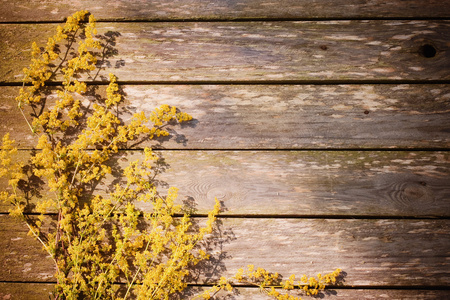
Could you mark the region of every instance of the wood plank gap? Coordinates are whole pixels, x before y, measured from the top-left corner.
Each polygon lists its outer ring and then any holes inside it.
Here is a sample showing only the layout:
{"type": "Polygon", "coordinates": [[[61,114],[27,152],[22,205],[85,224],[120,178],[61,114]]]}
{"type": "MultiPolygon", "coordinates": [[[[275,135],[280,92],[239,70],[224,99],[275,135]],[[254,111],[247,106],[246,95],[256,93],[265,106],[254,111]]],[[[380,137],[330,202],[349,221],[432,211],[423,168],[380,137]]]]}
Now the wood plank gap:
{"type": "MultiPolygon", "coordinates": [[[[417,285],[401,285],[397,286],[389,285],[383,286],[385,285],[328,285],[325,290],[336,290],[337,292],[340,290],[355,290],[359,289],[376,290],[450,290],[450,286],[442,285],[435,286],[417,285]]],[[[260,289],[259,287],[248,284],[238,284],[233,287],[245,288],[249,288],[260,289]]],[[[214,284],[194,284],[192,283],[187,286],[194,287],[212,287],[214,284]]],[[[294,290],[299,288],[294,287],[294,290]]]]}
{"type": "MultiPolygon", "coordinates": [[[[120,86],[127,85],[135,86],[144,85],[321,85],[325,86],[342,85],[391,85],[408,84],[413,85],[428,84],[432,85],[443,84],[450,84],[450,80],[372,80],[367,80],[267,80],[245,81],[167,81],[116,81],[120,86]]],[[[89,86],[97,85],[101,86],[105,86],[110,83],[107,81],[83,81],[89,86]]],[[[23,82],[0,81],[0,87],[3,86],[22,86],[23,82]]],[[[46,82],[46,86],[62,86],[62,81],[46,82]]],[[[29,86],[32,84],[27,84],[24,86],[29,86]]]]}
{"type": "MultiPolygon", "coordinates": [[[[356,215],[235,215],[219,214],[217,218],[227,219],[225,218],[242,219],[320,219],[327,220],[325,219],[342,220],[351,220],[355,219],[362,220],[382,220],[386,219],[393,220],[450,220],[450,216],[386,216],[356,215]]],[[[205,214],[199,214],[197,215],[193,214],[189,216],[192,218],[205,218],[208,216],[205,214]]],[[[182,215],[178,216],[182,218],[182,215]]]]}
{"type": "MultiPolygon", "coordinates": [[[[450,20],[450,17],[378,17],[313,17],[259,17],[237,18],[175,18],[171,19],[165,18],[157,18],[151,19],[139,18],[126,20],[118,18],[102,18],[96,19],[97,23],[102,22],[131,23],[169,23],[192,22],[214,23],[217,22],[231,22],[229,23],[238,22],[286,22],[319,21],[362,21],[360,20],[369,21],[388,21],[392,20],[403,21],[435,21],[450,20]]],[[[41,21],[39,22],[45,23],[45,21],[41,21]]],[[[58,23],[57,21],[53,21],[54,23],[58,23]]]]}
{"type": "MultiPolygon", "coordinates": [[[[151,147],[153,151],[164,152],[168,152],[172,151],[183,152],[205,151],[212,152],[231,152],[235,151],[244,152],[253,152],[257,151],[264,152],[311,152],[313,151],[322,152],[380,152],[380,153],[388,151],[391,152],[450,152],[450,148],[378,148],[275,148],[245,148],[247,149],[239,148],[213,149],[203,148],[187,148],[183,149],[177,148],[158,148],[156,145],[155,147],[151,147]]],[[[145,148],[135,148],[127,149],[122,149],[118,151],[138,152],[142,152],[145,148]]],[[[18,151],[30,152],[31,151],[41,151],[41,149],[29,148],[17,148],[18,151]]],[[[87,149],[90,150],[95,150],[93,149],[87,149]]]]}
{"type": "Polygon", "coordinates": [[[4,283],[19,284],[41,284],[46,285],[51,284],[55,284],[58,282],[54,281],[44,281],[46,282],[40,281],[17,281],[13,280],[13,281],[0,280],[0,284],[4,283]]]}
{"type": "MultiPolygon", "coordinates": [[[[450,152],[450,148],[383,148],[256,148],[236,148],[216,149],[194,148],[163,148],[153,147],[152,149],[155,151],[177,151],[181,152],[186,151],[199,151],[228,152],[232,151],[247,152],[253,152],[257,151],[266,152],[309,152],[313,151],[330,152],[383,152],[387,151],[392,152],[412,152],[416,151],[421,152],[450,152]]],[[[132,149],[118,149],[121,151],[125,151],[136,152],[143,151],[143,148],[134,148],[132,149]]],[[[36,149],[20,148],[19,151],[29,151],[31,150],[40,151],[36,149]]]]}
{"type": "MultiPolygon", "coordinates": [[[[354,290],[358,289],[375,290],[450,290],[450,286],[442,285],[433,286],[421,285],[401,285],[397,286],[389,285],[330,285],[326,287],[326,290],[337,290],[335,291],[344,290],[354,290]]],[[[39,281],[8,281],[2,280],[0,283],[19,284],[44,284],[42,285],[54,284],[58,283],[55,281],[45,281],[47,282],[39,281]]],[[[190,287],[211,287],[214,285],[209,283],[202,284],[188,283],[187,286],[190,287]]],[[[249,284],[236,284],[235,287],[242,288],[251,288],[258,289],[260,288],[249,284]]],[[[122,282],[115,282],[114,285],[126,285],[126,283],[122,282]]]]}
{"type": "MultiPolygon", "coordinates": [[[[220,152],[229,152],[233,151],[246,152],[253,152],[257,151],[266,152],[309,152],[313,151],[328,152],[386,152],[384,151],[395,152],[450,152],[450,148],[380,148],[228,148],[224,149],[192,148],[160,148],[156,147],[151,147],[153,151],[164,152],[175,151],[179,152],[188,151],[197,151],[220,152]]],[[[118,151],[140,152],[144,150],[144,148],[123,148],[118,151]]],[[[40,149],[30,148],[17,148],[18,151],[41,151],[40,149]]],[[[95,150],[93,149],[87,149],[90,150],[95,150]]]]}
{"type": "MultiPolygon", "coordinates": [[[[294,219],[320,219],[327,220],[325,219],[342,220],[385,220],[383,219],[390,220],[450,220],[450,216],[403,216],[389,216],[379,215],[375,216],[369,215],[307,215],[300,214],[284,215],[267,215],[263,214],[259,215],[257,214],[253,215],[247,214],[219,214],[216,218],[223,219],[294,219]]],[[[190,214],[189,217],[193,219],[201,219],[206,218],[209,216],[206,214],[190,214]]],[[[30,216],[38,216],[42,214],[38,213],[32,212],[28,212],[23,215],[30,216]]],[[[45,216],[52,216],[56,217],[58,215],[55,213],[46,213],[45,216]]],[[[176,214],[172,217],[179,218],[183,217],[183,214],[176,214]]],[[[5,212],[0,212],[0,216],[7,216],[10,214],[5,212]]]]}
{"type": "MultiPolygon", "coordinates": [[[[450,17],[306,17],[298,18],[294,17],[292,18],[288,17],[284,18],[262,17],[251,17],[247,18],[172,18],[174,19],[166,18],[155,18],[151,19],[139,18],[124,19],[120,18],[100,18],[95,21],[98,23],[172,23],[180,23],[189,22],[206,23],[229,22],[229,23],[238,22],[288,22],[331,21],[389,21],[393,20],[398,21],[445,21],[450,20],[450,17]]],[[[12,21],[0,22],[1,25],[11,25],[34,24],[61,24],[65,22],[65,18],[64,20],[26,21],[12,21]]]]}
{"type": "Polygon", "coordinates": [[[352,286],[328,286],[327,289],[340,290],[340,289],[345,290],[354,290],[358,289],[375,290],[450,290],[450,286],[444,285],[431,286],[419,285],[414,285],[406,286],[408,285],[394,286],[390,285],[382,286],[378,286],[354,285],[352,286]]]}

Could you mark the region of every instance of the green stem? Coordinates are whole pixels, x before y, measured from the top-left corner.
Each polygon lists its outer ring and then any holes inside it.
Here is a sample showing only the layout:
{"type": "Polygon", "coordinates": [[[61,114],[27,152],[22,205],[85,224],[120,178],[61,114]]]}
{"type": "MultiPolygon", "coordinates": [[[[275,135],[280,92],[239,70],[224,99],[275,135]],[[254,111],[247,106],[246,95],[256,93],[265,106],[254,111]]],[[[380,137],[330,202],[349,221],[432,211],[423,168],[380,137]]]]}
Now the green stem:
{"type": "Polygon", "coordinates": [[[48,248],[47,246],[42,240],[39,236],[33,229],[25,219],[25,222],[30,231],[31,231],[38,241],[43,245],[45,249],[49,254],[52,258],[55,264],[58,273],[60,272],[59,269],[57,262],[54,256],[48,248]]]}
{"type": "MultiPolygon", "coordinates": [[[[128,296],[132,286],[134,283],[140,271],[141,267],[140,265],[138,269],[136,272],[136,273],[133,278],[131,283],[129,285],[125,295],[123,299],[125,300],[128,296]]],[[[144,253],[146,252],[150,244],[150,239],[147,243],[146,247],[144,251],[144,253]]]]}
{"type": "Polygon", "coordinates": [[[34,130],[29,122],[26,117],[24,113],[22,108],[20,107],[20,103],[19,106],[18,105],[20,111],[26,122],[28,126],[34,135],[35,133],[36,135],[36,131],[34,130]]]}

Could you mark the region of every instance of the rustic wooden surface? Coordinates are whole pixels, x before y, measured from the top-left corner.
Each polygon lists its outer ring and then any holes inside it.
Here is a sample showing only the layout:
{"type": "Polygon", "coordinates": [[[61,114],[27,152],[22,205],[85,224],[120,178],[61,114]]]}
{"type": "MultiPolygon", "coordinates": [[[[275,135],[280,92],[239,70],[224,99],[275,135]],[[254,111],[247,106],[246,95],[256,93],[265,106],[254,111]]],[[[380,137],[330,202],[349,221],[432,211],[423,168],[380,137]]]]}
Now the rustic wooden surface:
{"type": "MultiPolygon", "coordinates": [[[[121,111],[121,117],[125,120],[131,118],[132,113],[143,111],[149,114],[155,107],[164,103],[176,106],[192,115],[194,120],[181,127],[176,127],[171,138],[160,140],[161,143],[142,143],[139,147],[151,145],[171,149],[273,149],[376,148],[407,148],[422,149],[437,148],[448,149],[450,145],[450,86],[446,84],[362,84],[342,85],[123,85],[123,91],[126,96],[126,101],[121,111]]],[[[38,142],[29,129],[19,111],[15,110],[14,100],[20,87],[5,87],[0,87],[0,117],[3,121],[0,125],[0,136],[14,128],[12,136],[22,149],[32,148],[38,142]]],[[[82,99],[87,106],[94,96],[92,94],[82,99]]],[[[105,87],[95,88],[95,94],[101,95],[105,87]]]]}
{"type": "Polygon", "coordinates": [[[31,0],[25,3],[11,0],[3,0],[2,5],[2,15],[0,15],[0,22],[25,22],[48,21],[61,21],[73,12],[82,8],[91,12],[101,20],[174,20],[197,19],[211,20],[222,19],[263,19],[274,18],[278,19],[301,18],[428,18],[441,18],[450,17],[450,2],[446,0],[421,1],[417,0],[392,0],[388,1],[378,0],[367,1],[347,0],[321,0],[317,1],[301,0],[249,0],[245,1],[213,0],[188,0],[166,1],[162,0],[144,1],[122,0],[101,0],[97,1],[85,0],[74,1],[62,0],[53,0],[49,1],[31,0]]]}
{"type": "MultiPolygon", "coordinates": [[[[385,289],[337,289],[328,290],[320,295],[320,297],[331,300],[340,299],[395,299],[412,300],[417,299],[426,300],[445,299],[449,297],[449,292],[444,290],[407,290],[385,289]]],[[[19,299],[36,300],[49,299],[44,297],[51,294],[52,288],[52,284],[22,283],[0,283],[0,299],[19,299]]],[[[255,300],[269,300],[274,298],[267,297],[256,288],[247,288],[237,287],[231,298],[228,294],[222,293],[219,294],[220,299],[246,300],[250,299],[255,300]]],[[[188,287],[186,293],[180,299],[186,299],[193,293],[198,294],[205,288],[197,287],[188,287]]],[[[318,299],[315,297],[301,296],[304,300],[318,299]]]]}
{"type": "MultiPolygon", "coordinates": [[[[450,255],[448,245],[444,242],[450,238],[448,220],[439,220],[335,219],[304,219],[268,218],[255,219],[237,218],[220,218],[219,229],[213,240],[215,245],[210,262],[203,267],[206,277],[202,276],[199,283],[233,275],[240,267],[252,264],[269,269],[274,269],[281,274],[313,274],[326,271],[330,272],[339,267],[346,271],[345,285],[352,286],[400,287],[407,286],[449,286],[448,263],[441,258],[450,255]]],[[[40,282],[53,281],[54,266],[51,260],[42,250],[38,242],[27,236],[27,226],[12,223],[9,216],[1,216],[1,239],[6,242],[1,244],[3,256],[0,264],[8,267],[8,273],[4,272],[0,273],[0,281],[22,281],[40,282]]]]}
{"type": "MultiPolygon", "coordinates": [[[[173,82],[192,81],[215,82],[230,81],[259,82],[263,81],[360,80],[450,80],[450,74],[450,21],[356,21],[290,22],[269,22],[197,23],[193,22],[159,23],[102,23],[98,25],[99,33],[105,35],[109,32],[118,33],[114,47],[118,54],[106,61],[96,80],[107,80],[109,72],[114,72],[121,81],[140,81],[173,82]],[[423,45],[430,45],[436,49],[436,55],[430,59],[420,54],[423,45]]],[[[32,39],[44,43],[55,29],[57,24],[0,24],[0,37],[4,42],[1,53],[3,59],[0,69],[0,78],[4,81],[20,81],[23,67],[27,66],[30,46],[32,39]]]]}
{"type": "MultiPolygon", "coordinates": [[[[255,82],[267,81],[370,80],[450,80],[450,22],[445,20],[439,21],[376,21],[356,21],[245,22],[227,22],[125,23],[98,23],[99,34],[105,35],[109,32],[118,33],[114,47],[118,54],[105,62],[97,80],[107,80],[109,72],[114,72],[121,81],[135,81],[176,82],[189,81],[212,82],[234,81],[255,82]],[[423,45],[430,45],[436,49],[436,55],[430,59],[420,54],[423,45]]],[[[0,78],[4,81],[20,81],[22,69],[27,65],[31,41],[36,40],[43,44],[55,29],[57,24],[0,24],[0,37],[4,43],[2,49],[2,63],[0,67],[0,78]]]]}
{"type": "MultiPolygon", "coordinates": [[[[162,172],[157,176],[160,190],[163,194],[170,185],[180,188],[178,203],[195,203],[192,214],[206,214],[214,205],[214,197],[223,202],[225,215],[278,216],[300,217],[304,216],[391,217],[450,217],[449,152],[384,151],[197,151],[158,151],[157,154],[165,160],[156,167],[162,172]]],[[[106,196],[118,179],[119,171],[132,161],[143,158],[140,150],[121,154],[111,162],[114,176],[109,176],[104,184],[97,186],[97,191],[106,196]]],[[[8,206],[0,202],[0,212],[8,212],[8,206]]],[[[17,156],[25,158],[29,156],[29,151],[21,151],[17,156]]],[[[0,189],[7,189],[6,180],[0,180],[0,189]]],[[[145,210],[151,209],[142,203],[137,203],[139,207],[145,210]]],[[[43,195],[53,196],[42,191],[43,195]]]]}
{"type": "MultiPolygon", "coordinates": [[[[116,55],[105,58],[100,74],[87,81],[101,84],[110,71],[119,76],[126,98],[122,116],[126,121],[133,112],[150,110],[161,103],[174,104],[195,117],[190,124],[173,128],[171,137],[153,144],[141,143],[138,148],[150,145],[160,148],[166,164],[160,176],[160,189],[172,184],[180,188],[180,200],[192,205],[198,221],[212,205],[215,196],[222,201],[226,209],[220,219],[220,236],[216,238],[215,259],[204,269],[222,271],[209,274],[183,297],[190,298],[190,291],[203,288],[202,283],[222,275],[230,275],[238,268],[252,263],[287,275],[330,271],[338,267],[345,271],[343,286],[335,287],[321,295],[325,299],[450,299],[449,237],[450,193],[449,151],[450,147],[450,1],[419,1],[293,0],[211,1],[207,0],[151,1],[10,1],[2,1],[0,20],[0,136],[10,131],[19,144],[21,160],[28,156],[36,140],[27,132],[25,123],[14,107],[22,70],[29,60],[31,40],[44,42],[61,20],[77,10],[88,9],[99,19],[99,34],[115,37],[111,44],[116,55]]],[[[54,267],[38,242],[27,236],[25,226],[7,217],[7,207],[1,204],[0,212],[0,299],[47,299],[52,287],[54,267]]],[[[240,295],[221,295],[220,299],[268,299],[256,289],[239,287],[240,295]]],[[[116,160],[117,169],[141,155],[140,150],[116,160]]],[[[107,193],[108,184],[97,187],[100,193],[107,193]]],[[[92,94],[82,98],[87,105],[92,94]]],[[[94,90],[101,96],[104,86],[94,90]]],[[[6,187],[0,180],[0,191],[6,187]]]]}

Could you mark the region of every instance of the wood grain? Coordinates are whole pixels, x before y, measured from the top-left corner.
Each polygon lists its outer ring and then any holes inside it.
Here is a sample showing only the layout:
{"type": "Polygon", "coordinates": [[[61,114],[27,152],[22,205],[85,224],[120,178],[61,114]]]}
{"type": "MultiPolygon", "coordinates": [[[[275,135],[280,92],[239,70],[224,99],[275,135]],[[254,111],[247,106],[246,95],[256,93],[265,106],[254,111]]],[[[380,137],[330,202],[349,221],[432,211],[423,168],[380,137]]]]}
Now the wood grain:
{"type": "MultiPolygon", "coordinates": [[[[338,299],[348,299],[352,300],[371,299],[381,299],[385,298],[390,299],[417,300],[426,300],[445,299],[450,296],[450,292],[443,290],[420,290],[366,289],[353,289],[349,290],[345,289],[333,288],[335,289],[328,289],[320,294],[322,298],[331,300],[338,299]]],[[[4,282],[0,284],[0,299],[8,299],[47,300],[46,295],[52,292],[53,285],[46,283],[20,283],[4,282]]],[[[260,292],[259,288],[248,288],[236,287],[234,293],[229,293],[221,292],[215,296],[214,300],[246,300],[250,299],[255,300],[266,300],[273,299],[260,292]]],[[[204,287],[188,287],[181,298],[172,297],[175,299],[191,299],[205,289],[204,287]]],[[[310,297],[302,295],[304,300],[317,299],[317,297],[310,297]]]]}
{"type": "Polygon", "coordinates": [[[384,1],[380,0],[370,1],[344,0],[321,0],[317,1],[299,0],[262,0],[240,1],[210,0],[190,0],[168,1],[159,0],[149,1],[117,0],[108,1],[102,0],[93,1],[89,0],[70,1],[66,0],[58,1],[42,1],[34,0],[23,2],[9,0],[2,2],[2,11],[0,15],[0,22],[49,21],[59,21],[78,10],[85,9],[90,11],[98,18],[102,20],[168,20],[201,19],[208,20],[223,19],[272,18],[281,19],[300,18],[304,19],[327,18],[425,18],[432,17],[437,18],[450,17],[449,2],[448,0],[426,2],[415,0],[402,1],[398,0],[384,1]]]}
{"type": "MultiPolygon", "coordinates": [[[[126,99],[121,116],[126,121],[137,111],[149,112],[156,106],[167,103],[193,115],[194,120],[183,126],[171,127],[169,138],[129,145],[125,149],[153,146],[164,159],[158,185],[163,192],[169,185],[180,187],[179,203],[189,204],[199,223],[216,196],[224,207],[218,230],[213,237],[213,260],[202,266],[205,274],[179,298],[187,299],[220,276],[230,276],[239,268],[251,263],[287,275],[330,271],[338,267],[345,271],[343,287],[328,290],[319,297],[326,299],[450,299],[450,201],[450,122],[450,1],[384,0],[363,1],[357,0],[213,0],[141,1],[131,0],[23,1],[3,0],[0,12],[0,136],[10,131],[19,144],[19,159],[26,159],[36,142],[14,105],[24,67],[30,63],[30,43],[35,40],[42,46],[64,18],[78,10],[88,9],[98,18],[99,37],[108,42],[109,54],[99,64],[100,72],[81,79],[95,84],[106,82],[110,71],[118,76],[126,99]]],[[[0,203],[0,299],[47,299],[55,280],[53,264],[37,242],[27,235],[25,226],[6,215],[8,208],[0,203]]],[[[129,162],[142,156],[142,151],[122,151],[112,164],[116,175],[129,162]]],[[[220,295],[220,299],[268,299],[255,288],[241,288],[232,296],[220,295]]],[[[91,85],[92,93],[80,97],[88,107],[97,96],[104,95],[104,86],[91,85]]],[[[106,184],[96,186],[100,194],[106,193],[116,178],[108,177],[106,184]]],[[[47,105],[52,105],[53,91],[49,91],[47,105]]],[[[0,192],[6,188],[5,182],[0,180],[0,192]]]]}
{"type": "MultiPolygon", "coordinates": [[[[182,126],[173,127],[169,138],[160,139],[155,143],[145,141],[138,147],[149,146],[173,149],[327,149],[367,148],[388,149],[395,148],[430,149],[450,149],[450,86],[446,84],[393,84],[373,85],[365,85],[126,85],[122,86],[126,101],[121,109],[121,117],[127,122],[133,113],[144,111],[147,115],[156,107],[163,104],[173,105],[192,115],[194,120],[182,126]]],[[[9,131],[22,149],[31,149],[36,143],[38,138],[33,136],[20,113],[15,107],[14,99],[18,93],[19,87],[0,87],[0,136],[9,131]]],[[[92,86],[94,91],[81,98],[85,107],[91,106],[96,97],[103,97],[105,87],[92,86]]],[[[47,97],[47,105],[51,105],[53,94],[47,97]]]]}
{"type": "MultiPolygon", "coordinates": [[[[95,80],[106,80],[110,72],[115,73],[121,81],[148,82],[184,82],[188,81],[205,82],[318,81],[423,80],[450,80],[450,57],[449,53],[450,21],[357,21],[270,22],[196,22],[152,23],[141,22],[133,23],[99,23],[99,35],[117,35],[113,47],[117,54],[103,62],[101,71],[95,80]],[[422,50],[426,44],[436,50],[434,57],[426,58],[422,50]]],[[[3,42],[0,52],[2,63],[0,67],[0,82],[20,82],[22,69],[28,65],[31,41],[37,41],[42,45],[53,33],[57,24],[2,24],[0,28],[0,38],[3,42]]]]}
{"type": "MultiPolygon", "coordinates": [[[[214,237],[212,260],[202,266],[205,272],[200,282],[213,280],[222,276],[231,276],[238,268],[253,264],[287,276],[291,274],[312,274],[331,271],[339,267],[346,273],[344,286],[430,286],[448,286],[450,282],[448,259],[450,255],[449,249],[449,220],[379,220],[281,219],[257,219],[225,218],[220,220],[219,229],[214,237]]],[[[0,265],[8,267],[0,270],[0,281],[23,281],[40,282],[53,281],[54,268],[51,261],[40,248],[39,243],[26,235],[26,227],[11,220],[9,216],[2,215],[0,219],[1,252],[0,265]]]]}
{"type": "MultiPolygon", "coordinates": [[[[300,216],[395,217],[450,217],[450,211],[450,174],[450,158],[448,152],[357,151],[169,151],[157,151],[163,160],[157,167],[161,172],[156,178],[160,192],[164,195],[170,185],[179,188],[178,204],[185,204],[190,213],[205,214],[213,208],[215,196],[222,202],[224,215],[269,216],[300,216]]],[[[106,196],[112,190],[113,185],[121,182],[121,171],[132,161],[144,159],[141,151],[123,153],[111,161],[114,176],[108,176],[104,184],[97,185],[95,193],[106,196]]],[[[53,196],[35,186],[33,190],[40,191],[41,197],[53,196]]],[[[152,208],[142,203],[135,203],[146,212],[152,208]]],[[[0,190],[7,190],[6,180],[0,180],[0,190]]],[[[9,207],[1,202],[0,212],[7,212],[9,207]]],[[[29,157],[28,151],[20,151],[19,157],[29,157]]]]}

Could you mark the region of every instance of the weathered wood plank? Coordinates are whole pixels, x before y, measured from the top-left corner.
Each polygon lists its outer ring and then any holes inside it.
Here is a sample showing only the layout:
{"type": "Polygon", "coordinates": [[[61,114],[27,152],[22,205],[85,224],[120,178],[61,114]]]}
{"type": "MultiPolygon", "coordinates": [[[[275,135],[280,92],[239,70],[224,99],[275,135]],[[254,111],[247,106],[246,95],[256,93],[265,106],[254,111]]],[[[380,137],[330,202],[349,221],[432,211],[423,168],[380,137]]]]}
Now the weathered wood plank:
{"type": "MultiPolygon", "coordinates": [[[[125,121],[131,118],[132,113],[143,111],[148,115],[154,108],[162,104],[174,105],[193,116],[194,120],[183,126],[174,127],[171,138],[160,140],[158,144],[145,142],[139,146],[147,145],[175,149],[274,149],[377,148],[435,148],[448,149],[450,145],[450,86],[445,84],[424,85],[402,84],[384,84],[382,85],[136,85],[124,85],[125,101],[121,115],[125,121]]],[[[21,148],[29,148],[36,144],[37,138],[33,137],[21,114],[15,107],[14,99],[18,93],[19,87],[0,87],[0,135],[10,132],[21,148]]],[[[83,105],[88,106],[95,96],[103,93],[104,87],[83,98],[83,105]]],[[[46,101],[50,104],[52,96],[46,101]]]]}
{"type": "MultiPolygon", "coordinates": [[[[446,152],[346,151],[195,151],[161,151],[157,153],[165,160],[158,167],[162,172],[157,178],[160,190],[164,195],[169,185],[179,188],[178,203],[188,205],[194,209],[192,213],[205,214],[213,207],[215,196],[222,202],[226,215],[328,216],[413,217],[450,217],[450,155],[446,152]]],[[[105,196],[115,183],[120,182],[119,171],[131,162],[142,158],[142,152],[134,151],[114,159],[110,164],[115,170],[115,176],[108,176],[106,183],[96,187],[96,192],[105,196]]],[[[151,207],[142,203],[136,203],[142,210],[149,211],[151,207]]],[[[6,180],[0,180],[0,190],[7,189],[6,180]]],[[[1,202],[0,212],[7,212],[9,207],[1,202]]],[[[24,159],[30,153],[22,151],[24,159]]]]}
{"type": "MultiPolygon", "coordinates": [[[[380,290],[374,289],[349,289],[332,289],[322,292],[325,300],[344,299],[353,299],[357,300],[366,299],[385,299],[424,300],[447,299],[450,295],[450,291],[440,290],[402,290],[384,289],[380,290]]],[[[52,284],[42,283],[19,283],[5,282],[0,284],[0,299],[5,299],[49,300],[45,297],[52,291],[52,284]]],[[[243,300],[274,300],[260,292],[259,288],[245,288],[237,287],[232,294],[222,292],[216,295],[214,299],[218,300],[222,299],[243,300]]],[[[185,293],[181,299],[191,299],[205,289],[204,287],[188,287],[185,293]]],[[[302,296],[303,299],[317,299],[317,297],[302,296]]]]}
{"type": "Polygon", "coordinates": [[[301,18],[431,18],[450,17],[450,4],[448,0],[426,2],[415,0],[402,1],[398,0],[385,1],[329,0],[310,1],[306,0],[254,0],[250,1],[198,0],[165,1],[161,0],[147,1],[116,0],[112,1],[99,0],[95,1],[90,0],[72,1],[65,0],[61,1],[44,1],[35,0],[20,2],[8,0],[2,2],[2,11],[0,15],[0,22],[47,21],[60,21],[77,10],[86,9],[102,20],[168,20],[201,19],[211,20],[218,19],[275,18],[280,19],[301,18]]]}
{"type": "Polygon", "coordinates": [[[20,283],[2,282],[0,285],[0,299],[9,299],[13,300],[17,299],[38,300],[48,300],[50,295],[53,290],[53,285],[46,283],[39,284],[33,283],[20,283]]]}
{"type": "MultiPolygon", "coordinates": [[[[424,216],[450,216],[450,169],[450,158],[447,153],[439,152],[426,153],[418,152],[322,152],[318,151],[306,152],[224,152],[184,151],[182,152],[161,152],[168,166],[167,171],[162,173],[158,180],[180,189],[180,199],[185,202],[194,201],[199,212],[206,213],[213,205],[214,196],[218,198],[226,209],[224,213],[232,215],[303,215],[424,216]]],[[[145,210],[151,209],[143,206],[145,210]]]]}
{"type": "Polygon", "coordinates": [[[50,256],[42,249],[42,245],[31,237],[27,235],[27,229],[26,225],[17,220],[5,215],[0,215],[0,234],[2,237],[0,245],[1,254],[0,261],[1,270],[0,281],[30,281],[35,281],[34,279],[38,278],[38,281],[55,281],[53,277],[56,271],[50,256]]]}
{"type": "MultiPolygon", "coordinates": [[[[191,22],[157,23],[132,22],[128,23],[98,23],[99,34],[110,32],[118,34],[115,45],[116,55],[103,64],[104,68],[97,79],[106,79],[109,72],[114,72],[122,81],[147,81],[170,82],[195,81],[205,82],[218,81],[302,81],[345,80],[450,80],[450,74],[450,21],[399,21],[332,21],[290,22],[217,22],[195,23],[191,22]]],[[[22,70],[29,60],[29,48],[33,40],[43,43],[52,34],[57,24],[2,24],[0,28],[0,38],[3,42],[0,51],[2,62],[0,69],[0,82],[19,81],[22,70]]]]}
{"type": "MultiPolygon", "coordinates": [[[[216,247],[213,251],[213,259],[205,266],[207,280],[225,276],[231,276],[239,268],[251,264],[284,274],[313,274],[320,272],[331,271],[339,267],[346,273],[344,285],[355,286],[450,286],[449,257],[450,220],[358,220],[342,219],[338,220],[316,219],[252,219],[226,218],[220,220],[220,233],[215,239],[216,247]]],[[[54,269],[50,260],[41,249],[39,243],[26,235],[26,227],[11,221],[10,217],[2,215],[0,219],[1,254],[0,263],[3,267],[0,271],[0,281],[51,281],[54,269]]]]}

